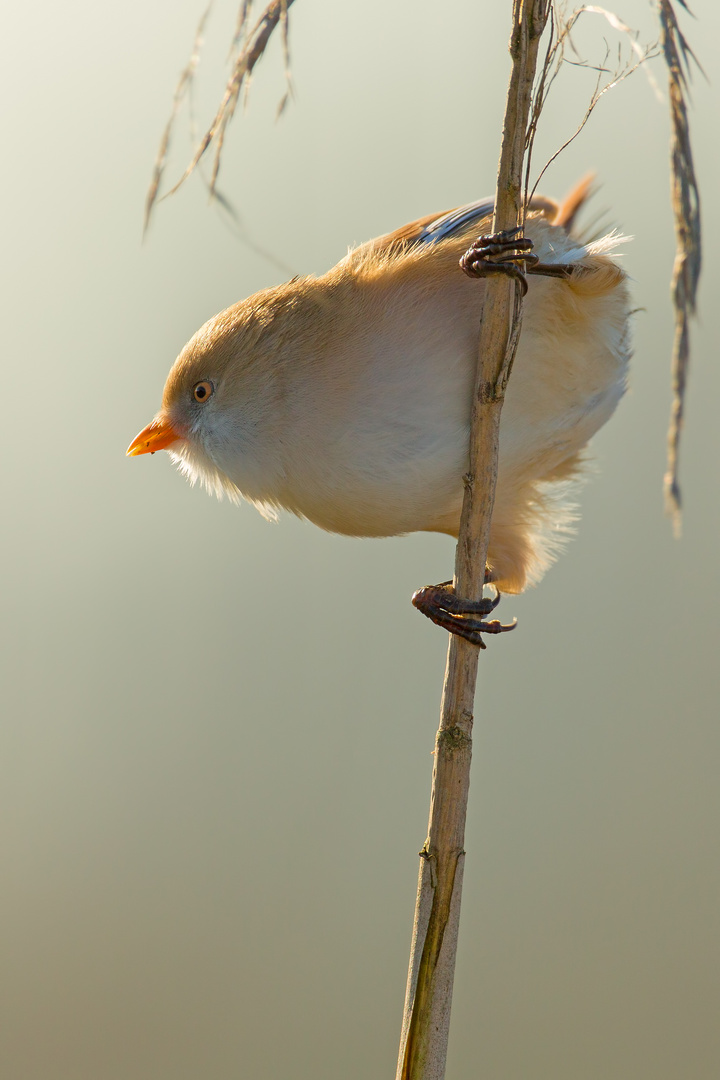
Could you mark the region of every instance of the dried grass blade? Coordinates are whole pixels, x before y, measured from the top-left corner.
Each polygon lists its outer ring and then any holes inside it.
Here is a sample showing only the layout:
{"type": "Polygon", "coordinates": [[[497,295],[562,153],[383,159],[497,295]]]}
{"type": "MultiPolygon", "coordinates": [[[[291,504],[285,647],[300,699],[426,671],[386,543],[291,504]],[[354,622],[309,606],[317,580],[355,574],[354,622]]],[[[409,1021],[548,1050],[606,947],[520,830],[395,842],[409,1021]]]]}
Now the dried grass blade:
{"type": "MultiPolygon", "coordinates": [[[[690,357],[690,320],[696,309],[696,300],[702,260],[700,198],[693,162],[688,111],[688,78],[691,72],[691,62],[697,63],[679,28],[671,0],[658,0],[661,29],[661,43],[668,71],[671,124],[671,189],[676,238],[676,252],[671,288],[675,314],[675,332],[672,359],[672,380],[673,398],[668,435],[667,469],[664,480],[666,507],[673,520],[675,532],[679,533],[681,522],[681,495],[678,476],[680,439],[683,423],[685,397],[690,357]]],[[[678,0],[682,7],[689,11],[683,0],[678,0]]]]}
{"type": "Polygon", "coordinates": [[[143,232],[147,231],[152,210],[156,201],[166,162],[173,127],[183,100],[190,89],[199,61],[205,27],[214,1],[210,1],[198,24],[189,60],[179,79],[173,98],[172,110],[162,137],[154,165],[152,178],[146,197],[143,232]]]}
{"type": "MultiPolygon", "coordinates": [[[[175,193],[195,170],[212,143],[217,141],[210,183],[210,194],[214,197],[226,129],[234,114],[238,99],[244,83],[248,80],[255,66],[262,56],[278,23],[283,26],[286,66],[289,60],[289,51],[287,42],[288,22],[287,12],[294,0],[272,0],[247,36],[235,59],[221,102],[209,127],[200,141],[190,162],[178,181],[163,198],[175,193]]],[[[146,227],[152,209],[155,204],[168,146],[170,130],[177,112],[175,107],[162,141],[151,186],[146,203],[146,227]]],[[[250,8],[242,5],[238,23],[241,33],[250,8]]]]}

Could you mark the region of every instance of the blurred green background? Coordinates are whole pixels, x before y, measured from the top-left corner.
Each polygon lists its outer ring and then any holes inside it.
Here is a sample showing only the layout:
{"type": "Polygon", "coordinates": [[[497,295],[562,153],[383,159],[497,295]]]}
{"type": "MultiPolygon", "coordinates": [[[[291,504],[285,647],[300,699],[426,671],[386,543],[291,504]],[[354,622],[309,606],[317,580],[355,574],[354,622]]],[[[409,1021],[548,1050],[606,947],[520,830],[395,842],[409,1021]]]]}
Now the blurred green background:
{"type": "MultiPolygon", "coordinates": [[[[508,4],[302,0],[290,10],[294,103],[274,122],[284,83],[279,42],[257,70],[247,111],[231,127],[219,181],[252,241],[288,266],[284,272],[239,239],[210,206],[198,177],[160,207],[142,244],[141,211],[159,138],[201,13],[201,0],[130,0],[123,4],[29,2],[2,5],[4,386],[3,719],[0,725],[2,892],[0,1075],[7,1080],[351,1080],[394,1076],[420,846],[425,835],[433,747],[447,638],[409,606],[413,589],[451,575],[453,542],[428,535],[376,542],[339,539],[286,516],[278,526],[187,487],[165,455],[126,461],[125,446],[155,413],[170,363],[195,328],[225,306],[292,273],[325,271],[352,244],[493,190],[507,71],[508,4]]],[[[512,637],[491,640],[481,663],[460,948],[447,1076],[515,1080],[715,1080],[720,1073],[720,956],[719,493],[717,262],[718,99],[714,86],[696,78],[692,122],[705,214],[706,257],[682,456],[684,535],[675,542],[662,503],[672,321],[668,289],[674,246],[667,177],[668,119],[641,72],[603,100],[588,128],[547,174],[541,190],[560,196],[591,167],[604,185],[594,203],[635,238],[625,255],[639,309],[631,391],[594,444],[598,468],[584,492],[578,537],[538,588],[502,607],[521,621],[512,637]]],[[[209,23],[194,103],[199,123],[208,122],[222,89],[236,6],[219,2],[209,23]]],[[[550,103],[535,160],[539,165],[579,122],[593,77],[569,68],[550,103]]],[[[706,0],[683,26],[712,78],[720,12],[706,0]]],[[[652,37],[652,7],[637,0],[618,13],[652,37]]],[[[187,121],[173,144],[173,176],[187,163],[187,121]]],[[[615,40],[596,16],[592,34],[615,40]]]]}

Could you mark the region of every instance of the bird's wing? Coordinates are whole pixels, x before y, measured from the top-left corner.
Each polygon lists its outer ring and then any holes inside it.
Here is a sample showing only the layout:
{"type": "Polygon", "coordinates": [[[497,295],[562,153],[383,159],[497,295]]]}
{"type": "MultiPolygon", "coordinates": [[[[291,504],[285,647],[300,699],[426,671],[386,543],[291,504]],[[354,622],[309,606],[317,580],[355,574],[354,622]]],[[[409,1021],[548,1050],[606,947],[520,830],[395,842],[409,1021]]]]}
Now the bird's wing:
{"type": "MultiPolygon", "coordinates": [[[[490,229],[488,220],[493,215],[494,199],[489,197],[439,214],[431,214],[405,225],[398,229],[361,245],[349,254],[348,259],[355,261],[366,256],[405,251],[420,246],[428,246],[469,231],[473,224],[477,225],[479,235],[481,222],[486,223],[483,228],[490,229]]],[[[529,203],[529,212],[542,215],[549,223],[563,228],[571,234],[578,212],[592,194],[594,174],[589,174],[580,181],[561,203],[544,196],[534,196],[529,203]]]]}
{"type": "Polygon", "coordinates": [[[378,238],[374,243],[377,248],[389,247],[399,242],[410,245],[430,243],[435,243],[465,229],[470,223],[487,218],[493,212],[494,200],[490,197],[443,213],[429,215],[408,224],[383,237],[378,238]]]}
{"type": "MultiPolygon", "coordinates": [[[[440,214],[429,215],[408,224],[390,233],[371,241],[373,251],[378,252],[399,245],[413,246],[427,244],[433,244],[466,231],[474,223],[485,220],[493,214],[494,200],[491,196],[440,214]]],[[[555,221],[560,208],[554,200],[539,196],[531,199],[530,210],[541,213],[551,221],[555,221]]]]}

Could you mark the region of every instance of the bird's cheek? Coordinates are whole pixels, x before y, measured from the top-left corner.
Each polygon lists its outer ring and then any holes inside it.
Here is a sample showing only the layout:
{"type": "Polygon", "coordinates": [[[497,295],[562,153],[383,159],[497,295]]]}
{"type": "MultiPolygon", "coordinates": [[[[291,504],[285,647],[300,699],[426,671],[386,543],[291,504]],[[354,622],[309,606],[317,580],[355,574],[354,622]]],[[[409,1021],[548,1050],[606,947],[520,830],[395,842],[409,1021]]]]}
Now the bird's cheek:
{"type": "Polygon", "coordinates": [[[160,450],[167,449],[182,438],[177,429],[169,419],[160,416],[156,418],[137,435],[126,451],[127,456],[135,456],[148,453],[152,454],[160,450]]]}

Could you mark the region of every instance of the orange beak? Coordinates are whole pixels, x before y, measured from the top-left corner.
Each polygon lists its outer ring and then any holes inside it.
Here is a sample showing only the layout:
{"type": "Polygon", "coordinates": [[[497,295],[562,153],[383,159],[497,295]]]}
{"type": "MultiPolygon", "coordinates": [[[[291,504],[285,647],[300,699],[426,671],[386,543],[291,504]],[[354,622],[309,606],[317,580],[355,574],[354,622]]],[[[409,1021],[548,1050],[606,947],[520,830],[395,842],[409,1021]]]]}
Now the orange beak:
{"type": "Polygon", "coordinates": [[[126,451],[127,456],[135,456],[148,453],[152,454],[160,450],[166,449],[181,438],[168,419],[156,418],[138,434],[126,451]]]}

